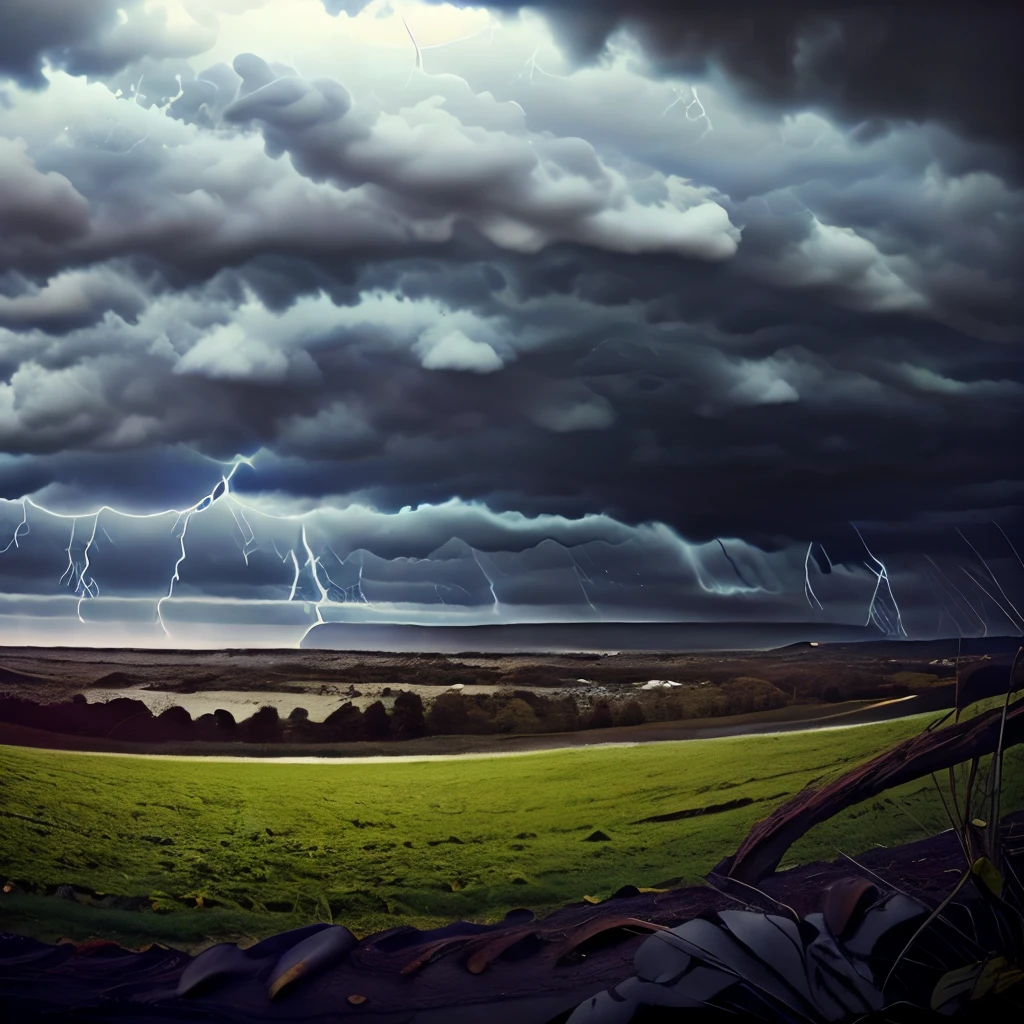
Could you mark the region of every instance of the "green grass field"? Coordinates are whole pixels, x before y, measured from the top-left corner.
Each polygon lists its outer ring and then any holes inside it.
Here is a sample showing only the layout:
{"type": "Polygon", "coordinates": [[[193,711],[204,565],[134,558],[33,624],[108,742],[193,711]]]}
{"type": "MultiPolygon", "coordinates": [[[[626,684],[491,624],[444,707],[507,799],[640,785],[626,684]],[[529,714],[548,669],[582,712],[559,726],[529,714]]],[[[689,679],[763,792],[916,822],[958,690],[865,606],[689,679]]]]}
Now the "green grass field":
{"type": "MultiPolygon", "coordinates": [[[[100,893],[147,897],[162,913],[96,909],[41,896],[0,896],[0,926],[49,937],[103,935],[126,941],[157,939],[193,946],[224,937],[260,936],[313,920],[334,920],[362,933],[403,923],[425,926],[460,918],[494,920],[513,907],[552,908],[588,895],[606,896],[625,883],[647,886],[696,881],[737,845],[752,824],[809,782],[833,776],[922,728],[920,718],[849,729],[540,753],[515,757],[431,762],[295,764],[157,760],[0,747],[0,874],[41,887],[68,883],[100,893]],[[742,798],[754,801],[742,807],[672,822],[634,824],[647,816],[720,804],[742,798]],[[611,838],[606,842],[584,841],[598,829],[611,838]]],[[[857,808],[812,831],[792,852],[791,864],[911,840],[947,826],[933,786],[924,781],[857,808]]],[[[1007,803],[1021,805],[1022,761],[1017,757],[1007,766],[1007,803]]]]}

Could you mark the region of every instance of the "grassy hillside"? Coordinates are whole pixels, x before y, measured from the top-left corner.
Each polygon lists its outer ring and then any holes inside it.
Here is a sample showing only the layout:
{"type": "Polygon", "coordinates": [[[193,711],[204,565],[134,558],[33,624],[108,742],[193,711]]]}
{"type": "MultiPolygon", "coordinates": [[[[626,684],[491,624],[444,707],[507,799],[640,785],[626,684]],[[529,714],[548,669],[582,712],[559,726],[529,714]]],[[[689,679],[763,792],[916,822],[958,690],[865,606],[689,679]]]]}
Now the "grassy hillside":
{"type": "MultiPolygon", "coordinates": [[[[735,847],[752,823],[812,780],[833,776],[921,728],[920,718],[849,729],[540,753],[527,756],[433,762],[288,764],[139,759],[0,747],[0,873],[26,887],[80,886],[97,893],[142,897],[161,914],[95,909],[32,895],[0,896],[0,925],[47,935],[101,933],[129,939],[147,937],[192,944],[214,937],[267,934],[295,924],[330,917],[360,933],[404,923],[422,926],[458,918],[495,919],[514,907],[550,908],[589,895],[604,896],[626,883],[649,886],[697,880],[735,847]],[[698,808],[711,812],[669,822],[637,823],[643,818],[698,808]],[[599,830],[609,841],[587,841],[599,830]]],[[[933,789],[922,782],[819,827],[799,846],[802,861],[912,839],[946,825],[933,789]]],[[[1021,760],[1015,758],[1005,774],[1019,787],[1021,760]]]]}

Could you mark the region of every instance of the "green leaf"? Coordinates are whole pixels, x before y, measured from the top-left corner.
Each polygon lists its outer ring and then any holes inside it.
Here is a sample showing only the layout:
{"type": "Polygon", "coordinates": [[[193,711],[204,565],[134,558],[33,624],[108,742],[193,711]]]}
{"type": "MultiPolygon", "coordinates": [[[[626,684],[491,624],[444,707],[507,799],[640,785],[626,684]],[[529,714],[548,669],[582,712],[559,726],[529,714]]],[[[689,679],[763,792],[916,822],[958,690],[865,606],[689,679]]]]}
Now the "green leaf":
{"type": "Polygon", "coordinates": [[[996,994],[1004,992],[1024,979],[1024,972],[1012,965],[1003,957],[999,956],[987,961],[978,976],[971,995],[971,1000],[979,1000],[990,994],[996,994]]]}
{"type": "Polygon", "coordinates": [[[983,856],[977,859],[972,866],[972,873],[995,895],[1001,898],[1003,889],[1003,879],[996,867],[988,858],[983,856]]]}
{"type": "Polygon", "coordinates": [[[973,993],[977,980],[981,974],[985,965],[981,963],[977,963],[949,972],[942,976],[933,991],[930,1004],[933,1011],[938,1011],[949,1003],[968,993],[973,993]]]}

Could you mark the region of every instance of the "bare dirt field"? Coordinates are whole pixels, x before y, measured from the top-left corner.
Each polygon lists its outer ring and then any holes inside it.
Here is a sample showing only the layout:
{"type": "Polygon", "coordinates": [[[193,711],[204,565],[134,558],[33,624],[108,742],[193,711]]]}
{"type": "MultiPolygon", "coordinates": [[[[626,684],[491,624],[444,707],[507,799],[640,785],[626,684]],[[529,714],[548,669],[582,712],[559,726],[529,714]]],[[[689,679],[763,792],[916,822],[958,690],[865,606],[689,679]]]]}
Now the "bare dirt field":
{"type": "MultiPolygon", "coordinates": [[[[74,692],[151,691],[186,695],[230,691],[258,694],[324,696],[352,699],[351,688],[371,694],[386,687],[435,691],[460,684],[468,692],[513,687],[584,694],[622,693],[625,688],[656,679],[686,683],[717,682],[736,676],[755,676],[799,692],[824,688],[831,681],[859,674],[881,679],[904,671],[930,675],[936,683],[952,679],[957,657],[957,641],[915,642],[880,642],[794,645],[774,650],[745,652],[619,652],[604,654],[409,654],[307,650],[158,651],[146,649],[0,648],[0,691],[41,701],[65,699],[74,692]]],[[[987,656],[979,649],[961,657],[964,664],[987,656]]],[[[988,657],[1004,652],[997,638],[988,657]]]]}

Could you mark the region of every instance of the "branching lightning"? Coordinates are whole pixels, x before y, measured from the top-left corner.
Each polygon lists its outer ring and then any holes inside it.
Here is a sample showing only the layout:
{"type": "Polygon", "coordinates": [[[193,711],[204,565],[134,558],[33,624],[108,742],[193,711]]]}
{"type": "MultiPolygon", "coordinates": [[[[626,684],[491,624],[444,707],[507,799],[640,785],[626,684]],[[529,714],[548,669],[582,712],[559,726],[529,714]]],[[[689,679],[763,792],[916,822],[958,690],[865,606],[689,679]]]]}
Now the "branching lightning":
{"type": "Polygon", "coordinates": [[[315,603],[314,607],[316,618],[316,624],[323,624],[322,605],[328,601],[329,595],[320,578],[318,570],[320,562],[319,558],[314,556],[312,549],[309,544],[305,522],[301,526],[301,542],[307,556],[306,565],[310,570],[313,580],[320,594],[319,600],[315,603]]]}
{"type": "Polygon", "coordinates": [[[891,583],[886,566],[872,553],[858,527],[851,522],[852,526],[874,565],[866,561],[862,564],[876,577],[876,584],[869,604],[868,615],[865,625],[873,624],[889,636],[907,636],[900,611],[891,587],[891,583]],[[887,594],[892,606],[891,612],[880,603],[880,594],[883,598],[887,594]]]}
{"type": "Polygon", "coordinates": [[[713,130],[713,125],[706,110],[692,86],[685,86],[689,93],[689,98],[687,99],[683,89],[673,86],[675,97],[662,112],[663,118],[676,106],[682,104],[684,115],[688,121],[695,122],[703,120],[705,125],[704,130],[695,142],[699,144],[707,134],[713,130]],[[697,107],[697,114],[692,114],[693,109],[697,107]]]}
{"type": "Polygon", "coordinates": [[[27,497],[21,500],[23,515],[7,544],[0,550],[0,554],[21,546],[18,542],[30,533],[29,508],[50,517],[71,522],[66,552],[68,561],[59,583],[70,588],[78,598],[77,613],[79,621],[86,622],[82,613],[85,600],[99,596],[99,585],[91,571],[91,554],[100,533],[110,541],[109,533],[101,524],[101,517],[106,516],[137,520],[152,520],[173,516],[172,532],[176,534],[178,549],[165,592],[156,602],[156,620],[165,636],[172,636],[163,615],[165,604],[174,598],[176,585],[181,582],[181,574],[188,557],[188,531],[193,518],[218,503],[226,504],[239,531],[241,542],[241,553],[246,563],[259,544],[246,513],[280,521],[298,521],[300,526],[299,544],[306,558],[302,566],[293,548],[280,558],[286,563],[291,562],[294,572],[288,600],[295,600],[303,567],[308,569],[320,597],[314,604],[315,625],[323,623],[322,606],[330,598],[321,576],[321,563],[310,545],[305,523],[299,515],[283,516],[269,515],[241,502],[231,490],[231,483],[240,467],[253,465],[251,459],[239,455],[229,464],[230,468],[210,491],[195,504],[185,509],[167,509],[150,513],[130,513],[105,504],[94,512],[70,514],[54,511],[27,497]],[[91,527],[80,556],[75,553],[79,520],[91,521],[91,527]]]}
{"type": "Polygon", "coordinates": [[[526,76],[528,82],[532,83],[534,78],[534,73],[539,71],[543,75],[550,78],[566,79],[568,76],[561,75],[548,71],[539,64],[537,60],[537,56],[543,43],[538,43],[530,57],[524,64],[517,78],[522,78],[526,76]]]}
{"type": "MultiPolygon", "coordinates": [[[[274,551],[285,569],[281,597],[304,604],[311,620],[303,637],[330,617],[326,609],[337,603],[372,604],[364,591],[365,550],[357,549],[343,558],[317,534],[307,512],[280,516],[245,503],[232,487],[241,466],[254,466],[250,458],[239,457],[223,464],[214,487],[192,506],[137,514],[107,505],[92,510],[67,513],[53,510],[26,496],[20,500],[22,516],[8,520],[14,526],[0,554],[21,548],[41,515],[63,523],[67,529],[58,544],[67,557],[58,584],[75,596],[77,619],[85,624],[86,602],[100,596],[101,589],[94,564],[102,570],[103,560],[95,558],[103,544],[113,544],[118,520],[153,520],[161,530],[169,527],[174,545],[165,585],[155,593],[155,620],[166,637],[172,636],[166,616],[168,603],[178,598],[195,535],[193,520],[217,504],[224,506],[237,533],[231,533],[246,566],[252,554],[264,548],[274,551]],[[275,528],[273,537],[260,522],[293,523],[286,532],[275,528]]],[[[976,546],[963,538],[979,563],[959,565],[956,582],[926,555],[944,606],[959,629],[962,614],[987,633],[991,626],[986,617],[989,602],[1019,630],[1024,633],[1024,617],[976,546]]],[[[869,548],[857,524],[850,523],[868,557],[862,564],[875,578],[865,623],[892,637],[908,636],[886,564],[869,548]]],[[[724,543],[717,541],[737,580],[716,581],[690,544],[681,546],[694,571],[695,581],[704,591],[726,595],[762,590],[750,583],[724,543]]],[[[583,598],[593,613],[600,615],[597,584],[608,582],[608,570],[594,564],[586,547],[575,551],[556,541],[564,550],[583,598]],[[590,574],[586,561],[605,576],[590,574]]],[[[505,573],[491,557],[467,544],[467,549],[487,585],[495,617],[504,612],[497,590],[497,576],[505,573]]],[[[825,608],[813,586],[812,564],[816,542],[809,543],[803,555],[805,599],[812,610],[825,608]]],[[[440,604],[449,604],[446,594],[459,591],[473,602],[473,596],[460,584],[434,583],[434,591],[440,604]]],[[[833,563],[822,547],[822,557],[833,563]]]]}

